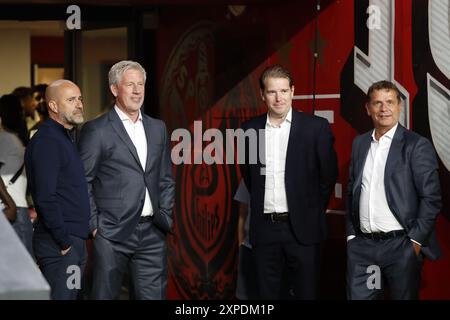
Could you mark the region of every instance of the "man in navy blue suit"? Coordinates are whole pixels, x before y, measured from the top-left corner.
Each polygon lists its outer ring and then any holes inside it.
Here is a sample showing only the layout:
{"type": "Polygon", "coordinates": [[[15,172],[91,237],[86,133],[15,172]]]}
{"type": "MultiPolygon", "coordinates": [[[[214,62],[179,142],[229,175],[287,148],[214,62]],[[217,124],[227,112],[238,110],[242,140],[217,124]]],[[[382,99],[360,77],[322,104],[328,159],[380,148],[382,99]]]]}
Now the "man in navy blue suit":
{"type": "Polygon", "coordinates": [[[85,241],[88,237],[90,211],[87,184],[84,174],[83,164],[80,158],[73,138],[72,129],[84,121],[82,98],[79,87],[67,80],[57,80],[48,86],[46,93],[47,106],[50,118],[40,125],[38,132],[34,135],[27,147],[25,155],[26,172],[30,189],[37,213],[37,221],[34,232],[33,241],[33,248],[37,263],[50,286],[52,299],[72,300],[78,298],[81,291],[82,276],[86,261],[86,250],[85,241]]]}
{"type": "MultiPolygon", "coordinates": [[[[319,244],[326,238],[326,224],[325,213],[338,174],[337,159],[333,146],[334,138],[329,125],[325,119],[293,110],[292,103],[294,92],[294,84],[289,71],[276,64],[265,69],[260,78],[260,91],[262,99],[267,106],[268,112],[261,116],[251,119],[243,124],[242,129],[264,130],[264,137],[257,137],[265,140],[251,145],[264,146],[263,152],[257,151],[265,156],[252,165],[247,158],[242,168],[242,173],[250,193],[250,202],[252,210],[252,218],[250,224],[250,239],[253,249],[261,299],[279,299],[283,270],[288,271],[290,286],[296,299],[315,299],[318,293],[319,268],[319,244]]],[[[246,144],[246,157],[249,157],[250,143],[246,144]]]]}
{"type": "Polygon", "coordinates": [[[394,83],[387,81],[381,81],[373,84],[368,90],[366,108],[368,115],[372,118],[374,129],[355,138],[353,143],[349,176],[347,208],[347,283],[349,299],[378,299],[383,297],[385,283],[389,286],[390,298],[395,299],[419,299],[420,276],[424,255],[432,260],[439,258],[440,251],[434,231],[435,222],[441,206],[441,200],[437,158],[432,144],[425,138],[403,127],[399,122],[402,106],[401,95],[394,83]]]}

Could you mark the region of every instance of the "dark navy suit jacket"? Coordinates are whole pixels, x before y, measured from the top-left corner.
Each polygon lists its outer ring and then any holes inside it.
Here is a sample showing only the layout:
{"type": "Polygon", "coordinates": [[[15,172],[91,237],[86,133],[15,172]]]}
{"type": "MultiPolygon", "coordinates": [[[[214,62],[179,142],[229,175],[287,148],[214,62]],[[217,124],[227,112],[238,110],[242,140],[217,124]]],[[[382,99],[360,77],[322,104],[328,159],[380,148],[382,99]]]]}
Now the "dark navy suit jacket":
{"type": "MultiPolygon", "coordinates": [[[[333,147],[334,138],[327,120],[323,118],[292,110],[292,119],[286,156],[285,173],[285,185],[290,221],[296,238],[300,243],[308,245],[318,243],[326,238],[326,223],[325,214],[331,194],[337,178],[338,173],[336,152],[333,147]]],[[[271,225],[264,223],[265,176],[261,171],[266,166],[258,159],[257,164],[250,164],[248,156],[249,144],[246,143],[246,164],[241,166],[242,175],[249,190],[251,200],[252,216],[249,233],[251,245],[267,244],[273,241],[266,236],[266,228],[271,225]]],[[[242,130],[253,129],[265,129],[267,114],[249,120],[242,125],[242,130]]],[[[263,137],[258,137],[258,145],[264,145],[263,137]]]]}
{"type": "MultiPolygon", "coordinates": [[[[409,237],[422,244],[422,251],[429,259],[436,259],[441,255],[434,231],[436,217],[441,207],[441,198],[438,171],[438,164],[433,146],[427,139],[398,125],[389,152],[385,169],[384,182],[387,202],[391,211],[406,231],[409,237]]],[[[359,202],[361,190],[362,177],[365,161],[370,148],[373,130],[355,138],[353,143],[349,176],[346,225],[347,235],[355,235],[360,232],[359,219],[359,202]]]]}

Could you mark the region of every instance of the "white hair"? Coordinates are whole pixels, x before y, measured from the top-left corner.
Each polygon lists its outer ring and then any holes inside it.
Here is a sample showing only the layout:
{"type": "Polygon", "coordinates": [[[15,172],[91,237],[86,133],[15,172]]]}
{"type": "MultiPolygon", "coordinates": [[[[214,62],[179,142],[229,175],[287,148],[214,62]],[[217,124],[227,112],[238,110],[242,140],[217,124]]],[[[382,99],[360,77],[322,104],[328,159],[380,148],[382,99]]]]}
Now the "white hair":
{"type": "Polygon", "coordinates": [[[108,75],[109,79],[109,85],[117,85],[121,80],[123,75],[126,71],[131,69],[139,71],[143,74],[144,80],[145,83],[146,79],[146,72],[144,68],[137,62],[129,60],[123,60],[113,65],[110,70],[108,75]]]}

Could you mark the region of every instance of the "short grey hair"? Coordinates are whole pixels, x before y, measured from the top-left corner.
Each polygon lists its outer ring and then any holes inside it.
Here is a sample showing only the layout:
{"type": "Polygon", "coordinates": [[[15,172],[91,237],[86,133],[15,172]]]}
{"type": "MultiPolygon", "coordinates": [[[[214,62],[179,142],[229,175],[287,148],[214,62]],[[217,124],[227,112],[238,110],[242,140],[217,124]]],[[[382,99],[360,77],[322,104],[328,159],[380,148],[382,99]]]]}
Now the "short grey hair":
{"type": "Polygon", "coordinates": [[[144,80],[144,84],[146,80],[146,72],[144,68],[137,62],[129,60],[123,60],[113,65],[110,70],[108,75],[109,81],[109,85],[117,85],[121,80],[124,73],[125,72],[130,69],[139,71],[143,74],[144,80]]]}

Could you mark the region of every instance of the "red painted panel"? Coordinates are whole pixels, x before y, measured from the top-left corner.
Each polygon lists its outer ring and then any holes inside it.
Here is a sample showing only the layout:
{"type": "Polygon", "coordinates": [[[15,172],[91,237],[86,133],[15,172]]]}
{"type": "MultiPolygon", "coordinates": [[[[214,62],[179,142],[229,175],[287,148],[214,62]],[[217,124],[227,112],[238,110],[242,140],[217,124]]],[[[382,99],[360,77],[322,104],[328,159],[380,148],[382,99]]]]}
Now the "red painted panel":
{"type": "MultiPolygon", "coordinates": [[[[343,185],[341,196],[345,197],[352,139],[362,130],[368,130],[364,112],[364,93],[353,84],[353,50],[357,32],[366,28],[365,21],[355,18],[355,1],[323,1],[318,21],[318,58],[314,80],[313,47],[315,32],[315,1],[285,4],[281,6],[267,5],[248,6],[242,15],[237,17],[227,14],[225,6],[198,8],[162,7],[159,12],[160,25],[157,31],[157,76],[160,95],[160,111],[170,130],[185,128],[194,135],[194,120],[201,120],[203,132],[210,128],[217,128],[223,132],[227,128],[237,128],[244,119],[265,111],[259,97],[258,78],[261,71],[267,64],[281,63],[291,70],[295,83],[295,95],[301,96],[293,102],[294,108],[307,112],[313,112],[313,100],[301,98],[313,94],[314,87],[316,95],[335,94],[338,98],[314,100],[314,108],[318,111],[332,111],[334,120],[331,126],[335,135],[340,171],[338,182],[343,185]],[[361,21],[362,25],[355,25],[355,21],[361,21]]],[[[169,298],[198,299],[233,298],[236,272],[236,226],[237,214],[235,205],[231,200],[240,177],[237,165],[180,165],[173,168],[177,178],[177,193],[175,213],[175,235],[170,238],[170,265],[169,298]]],[[[426,19],[427,10],[414,11],[410,0],[395,1],[394,78],[410,93],[412,129],[428,126],[427,119],[413,118],[413,104],[424,82],[417,83],[413,59],[413,39],[427,41],[425,34],[414,34],[413,19],[426,19]]],[[[421,295],[425,299],[450,299],[450,277],[447,272],[450,243],[447,218],[440,216],[436,229],[445,255],[441,260],[425,263],[421,295]]],[[[333,195],[329,209],[345,210],[344,198],[333,195]]],[[[341,248],[337,264],[344,265],[346,254],[341,248]]],[[[447,170],[441,166],[443,183],[449,180],[447,170]]],[[[449,206],[444,204],[443,214],[449,216],[449,206]]],[[[345,288],[339,288],[335,292],[345,292],[345,288]]],[[[334,231],[342,229],[340,223],[334,231]]],[[[330,218],[332,228],[335,220],[330,218]]]]}
{"type": "Polygon", "coordinates": [[[32,36],[30,45],[31,55],[31,64],[57,65],[64,66],[64,37],[42,37],[32,36]]]}

